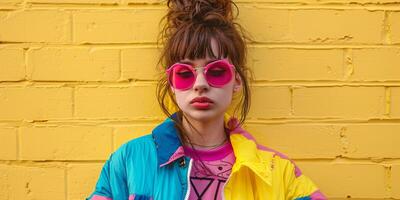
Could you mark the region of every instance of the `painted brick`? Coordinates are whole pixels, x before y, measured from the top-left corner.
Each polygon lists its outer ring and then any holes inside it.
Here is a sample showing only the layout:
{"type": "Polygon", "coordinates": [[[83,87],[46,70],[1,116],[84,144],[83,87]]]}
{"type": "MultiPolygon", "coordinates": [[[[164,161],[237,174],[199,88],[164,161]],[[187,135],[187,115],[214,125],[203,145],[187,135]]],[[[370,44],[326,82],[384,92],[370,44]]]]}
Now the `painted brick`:
{"type": "Polygon", "coordinates": [[[400,12],[392,12],[390,15],[389,22],[390,20],[390,38],[391,38],[393,43],[399,44],[400,42],[400,12]]]}
{"type": "Polygon", "coordinates": [[[153,119],[156,117],[162,116],[155,95],[155,86],[151,85],[143,86],[138,86],[133,87],[95,88],[77,88],[75,98],[75,113],[78,118],[126,118],[149,119],[153,119]]]}
{"type": "Polygon", "coordinates": [[[288,117],[291,113],[291,109],[290,102],[291,96],[290,89],[286,87],[277,87],[261,86],[257,86],[252,88],[252,105],[248,117],[255,119],[277,118],[288,117]]]}
{"type": "Polygon", "coordinates": [[[353,10],[302,10],[298,9],[294,10],[273,10],[273,9],[247,5],[240,8],[241,9],[240,22],[251,34],[256,41],[261,42],[270,42],[321,43],[381,43],[381,28],[383,24],[384,14],[379,11],[353,10]],[[362,21],[368,21],[368,23],[359,23],[362,21]]]}
{"type": "Polygon", "coordinates": [[[16,3],[20,3],[23,1],[21,0],[2,0],[0,3],[1,4],[16,3]]]}
{"type": "Polygon", "coordinates": [[[119,10],[91,11],[80,11],[73,14],[73,19],[74,23],[73,27],[74,33],[74,43],[140,43],[153,42],[157,40],[157,36],[159,29],[158,24],[165,11],[160,9],[152,8],[150,9],[145,9],[119,10]]]}
{"type": "MultiPolygon", "coordinates": [[[[157,24],[166,10],[163,0],[0,0],[0,161],[0,199],[63,199],[67,200],[84,199],[93,191],[104,160],[123,143],[149,133],[165,117],[158,108],[153,83],[147,84],[148,80],[158,80],[155,75],[163,72],[155,69],[158,53],[154,44],[159,28],[157,24]],[[69,125],[71,119],[88,126],[69,125]],[[56,164],[61,160],[74,160],[70,163],[56,164]],[[106,81],[109,83],[92,83],[85,85],[91,81],[106,81]],[[65,81],[79,81],[79,83],[61,83],[65,81]],[[121,80],[131,80],[126,85],[121,80]],[[85,45],[89,43],[102,45],[85,45]],[[61,84],[66,86],[54,87],[61,84]]],[[[255,46],[250,46],[249,65],[255,72],[256,83],[254,87],[248,129],[260,142],[295,159],[305,174],[310,176],[330,199],[400,199],[400,170],[398,158],[398,126],[394,121],[400,118],[400,88],[392,85],[399,80],[399,50],[395,44],[400,44],[400,12],[396,10],[397,0],[355,0],[350,2],[342,0],[238,0],[241,24],[246,27],[256,40],[255,46]],[[328,86],[341,81],[360,81],[359,86],[328,86]],[[349,54],[354,68],[352,73],[346,62],[349,54]],[[378,118],[390,120],[384,123],[375,123],[378,118]],[[374,118],[366,123],[358,123],[358,119],[365,120],[374,118]],[[332,124],[326,121],[337,119],[341,120],[332,124]],[[382,163],[380,158],[392,159],[382,163]]]]}
{"type": "MultiPolygon", "coordinates": [[[[296,3],[309,4],[313,4],[317,3],[322,4],[334,3],[341,4],[348,4],[350,3],[346,0],[301,0],[303,1],[295,0],[236,0],[233,2],[238,3],[296,3]]],[[[353,0],[355,1],[351,1],[351,3],[364,3],[362,4],[369,3],[378,3],[376,4],[383,3],[395,3],[399,1],[393,0],[353,0]]],[[[165,1],[159,0],[123,0],[124,2],[133,3],[162,3],[165,1]]]]}
{"type": "Polygon", "coordinates": [[[67,168],[67,180],[68,187],[67,196],[67,200],[72,200],[85,199],[91,195],[95,191],[95,186],[99,177],[102,167],[105,164],[103,163],[99,164],[69,164],[67,168]]]}
{"type": "Polygon", "coordinates": [[[64,3],[82,4],[115,4],[119,3],[120,0],[61,0],[63,1],[57,0],[27,0],[27,2],[36,3],[53,3],[57,4],[61,3],[66,4],[64,3]]]}
{"type": "Polygon", "coordinates": [[[2,127],[0,129],[0,145],[1,149],[0,154],[0,160],[16,160],[17,158],[17,133],[16,129],[12,128],[8,128],[2,127]]]}
{"type": "Polygon", "coordinates": [[[0,81],[15,81],[22,80],[26,77],[25,76],[24,53],[22,49],[0,48],[0,62],[1,60],[0,69],[0,81]]]}
{"type": "Polygon", "coordinates": [[[383,87],[355,87],[345,86],[343,87],[308,87],[310,88],[303,87],[295,88],[293,92],[293,106],[295,116],[297,116],[327,118],[338,118],[342,117],[349,118],[369,118],[382,117],[384,113],[384,101],[385,93],[383,87]]]}
{"type": "Polygon", "coordinates": [[[343,50],[339,49],[286,49],[284,48],[280,49],[260,47],[251,47],[249,53],[249,58],[248,65],[253,71],[256,80],[267,80],[271,81],[280,80],[338,80],[342,79],[343,69],[343,50]]]}
{"type": "Polygon", "coordinates": [[[156,4],[164,4],[167,2],[163,0],[123,0],[121,1],[127,4],[141,4],[143,3],[154,4],[158,3],[156,4]]]}
{"type": "Polygon", "coordinates": [[[32,80],[43,80],[50,81],[48,80],[65,81],[110,81],[117,80],[120,75],[120,61],[119,50],[115,49],[88,48],[84,47],[72,48],[51,48],[32,49],[28,51],[28,65],[31,70],[30,75],[32,80]]]}
{"type": "Polygon", "coordinates": [[[304,42],[327,43],[372,43],[376,44],[381,43],[381,28],[383,24],[384,14],[382,11],[352,10],[294,10],[291,14],[291,25],[294,42],[304,42]],[[367,23],[360,23],[362,22],[369,22],[367,23]]]}
{"type": "Polygon", "coordinates": [[[385,171],[384,167],[378,164],[360,163],[348,163],[344,162],[336,163],[314,162],[316,163],[308,162],[304,162],[297,161],[296,163],[300,168],[304,174],[311,178],[329,198],[355,198],[382,199],[386,196],[385,179],[385,171]]]}
{"type": "MultiPolygon", "coordinates": [[[[314,3],[323,4],[332,4],[330,3],[342,4],[347,5],[351,3],[351,4],[358,3],[364,4],[369,3],[374,3],[378,4],[385,3],[395,3],[399,1],[395,0],[353,0],[350,2],[347,0],[301,0],[303,1],[295,0],[237,0],[234,2],[251,2],[270,3],[293,3],[312,4],[316,4],[314,3]]],[[[146,0],[141,0],[144,1],[146,0]]]]}
{"type": "MultiPolygon", "coordinates": [[[[356,2],[357,2],[364,4],[368,4],[366,3],[372,4],[376,4],[391,3],[395,3],[398,1],[394,0],[353,0],[355,1],[351,1],[351,3],[356,2]]],[[[349,4],[349,1],[345,0],[321,0],[321,2],[326,3],[336,3],[349,4]]],[[[320,0],[316,0],[318,1],[320,0]]]]}
{"type": "Polygon", "coordinates": [[[398,145],[396,145],[400,143],[400,135],[398,134],[400,131],[400,125],[396,124],[381,124],[377,125],[371,124],[365,125],[350,125],[346,126],[346,130],[344,133],[344,139],[348,146],[346,157],[357,158],[400,158],[400,149],[398,145]]]}
{"type": "Polygon", "coordinates": [[[391,81],[400,80],[400,48],[381,48],[379,49],[361,49],[353,50],[353,58],[354,72],[350,78],[350,80],[363,81],[391,81]]]}
{"type": "Polygon", "coordinates": [[[391,166],[391,183],[390,181],[391,189],[391,197],[397,199],[399,199],[400,197],[400,166],[399,164],[395,164],[391,166]]]}
{"type": "Polygon", "coordinates": [[[300,2],[297,0],[284,0],[286,1],[280,0],[238,0],[234,1],[234,2],[238,3],[236,2],[240,2],[243,3],[241,2],[247,3],[251,2],[264,3],[289,3],[300,2]]]}
{"type": "Polygon", "coordinates": [[[3,120],[28,119],[45,119],[45,120],[57,118],[65,118],[72,117],[72,89],[68,88],[42,87],[31,88],[29,87],[25,88],[7,87],[0,87],[0,119],[3,120]]]}
{"type": "Polygon", "coordinates": [[[124,80],[128,79],[149,80],[158,80],[157,74],[161,72],[158,70],[157,61],[158,56],[158,52],[155,48],[143,47],[135,47],[137,48],[123,49],[122,52],[122,79],[124,80]]]}
{"type": "Polygon", "coordinates": [[[120,127],[116,127],[114,133],[114,142],[115,142],[114,146],[114,150],[118,149],[121,145],[133,139],[149,134],[151,134],[151,131],[159,124],[136,124],[132,126],[120,127]]]}
{"type": "Polygon", "coordinates": [[[45,200],[65,200],[65,170],[58,166],[38,166],[34,165],[30,166],[26,166],[8,165],[0,164],[0,199],[17,200],[21,199],[28,200],[34,200],[38,199],[45,200]]]}
{"type": "Polygon", "coordinates": [[[15,9],[19,7],[17,6],[20,6],[23,1],[24,0],[1,0],[0,3],[0,8],[7,10],[8,9],[15,9]]]}
{"type": "Polygon", "coordinates": [[[13,11],[5,12],[0,11],[0,41],[5,42],[40,42],[63,43],[67,43],[71,41],[70,26],[70,17],[69,13],[59,10],[27,10],[23,11],[13,11]]]}
{"type": "Polygon", "coordinates": [[[394,118],[400,118],[400,87],[390,87],[390,91],[391,95],[390,100],[390,116],[394,118]]]}
{"type": "Polygon", "coordinates": [[[242,25],[250,34],[255,41],[262,42],[283,42],[291,40],[290,25],[290,20],[289,11],[287,10],[270,9],[255,7],[248,5],[244,5],[240,7],[240,13],[238,23],[242,25]]]}
{"type": "Polygon", "coordinates": [[[247,129],[257,140],[261,144],[285,154],[290,158],[334,158],[341,154],[340,139],[340,133],[341,127],[334,125],[301,125],[287,124],[283,125],[257,124],[249,124],[247,129]]]}
{"type": "Polygon", "coordinates": [[[104,127],[29,127],[21,128],[20,139],[20,151],[21,159],[26,160],[106,160],[112,149],[112,129],[104,127]]]}

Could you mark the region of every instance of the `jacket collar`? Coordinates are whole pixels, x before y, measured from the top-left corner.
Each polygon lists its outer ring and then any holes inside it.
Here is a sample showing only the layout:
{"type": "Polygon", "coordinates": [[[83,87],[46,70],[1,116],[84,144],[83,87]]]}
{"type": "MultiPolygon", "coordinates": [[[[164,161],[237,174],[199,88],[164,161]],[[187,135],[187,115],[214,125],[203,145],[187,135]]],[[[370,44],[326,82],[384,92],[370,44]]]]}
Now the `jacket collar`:
{"type": "MultiPolygon", "coordinates": [[[[272,157],[264,156],[259,156],[260,152],[264,147],[256,143],[254,137],[240,126],[239,121],[235,118],[231,117],[227,114],[224,115],[224,125],[229,131],[230,138],[236,159],[236,161],[231,172],[238,171],[242,166],[246,166],[249,168],[263,180],[267,183],[271,185],[272,157]]],[[[175,126],[175,122],[172,120],[177,118],[177,113],[174,113],[171,117],[166,119],[152,131],[152,135],[157,148],[157,157],[159,168],[168,165],[185,156],[182,145],[179,139],[178,132],[175,126]]]]}
{"type": "Polygon", "coordinates": [[[153,138],[156,145],[158,165],[161,167],[173,162],[179,158],[184,156],[183,148],[179,138],[177,129],[175,127],[175,122],[172,120],[177,118],[177,113],[174,113],[171,117],[166,119],[152,131],[153,138]]]}

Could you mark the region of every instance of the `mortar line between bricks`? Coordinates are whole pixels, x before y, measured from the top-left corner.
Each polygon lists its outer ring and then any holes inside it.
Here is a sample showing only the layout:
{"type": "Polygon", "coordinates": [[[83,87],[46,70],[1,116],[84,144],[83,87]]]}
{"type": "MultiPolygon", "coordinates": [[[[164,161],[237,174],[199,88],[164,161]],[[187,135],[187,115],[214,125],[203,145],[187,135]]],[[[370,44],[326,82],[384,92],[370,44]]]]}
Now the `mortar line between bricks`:
{"type": "Polygon", "coordinates": [[[342,81],[346,81],[346,77],[345,79],[346,75],[347,64],[348,48],[345,48],[344,50],[343,48],[342,57],[343,55],[342,60],[342,74],[341,74],[342,76],[341,77],[342,81]]]}
{"type": "Polygon", "coordinates": [[[385,190],[387,194],[387,196],[390,196],[392,191],[392,184],[391,186],[392,180],[391,174],[392,172],[392,166],[390,165],[386,165],[385,167],[384,165],[385,174],[384,178],[385,184],[385,190]]]}
{"type": "MultiPolygon", "coordinates": [[[[311,158],[303,157],[291,158],[296,162],[324,163],[329,164],[369,164],[385,165],[390,164],[395,164],[400,163],[400,158],[379,158],[376,160],[369,158],[354,158],[342,157],[322,157],[314,158],[316,157],[311,158]]],[[[65,166],[72,163],[73,164],[104,164],[105,160],[50,160],[42,161],[28,160],[20,161],[0,160],[0,164],[20,166],[49,166],[49,164],[54,164],[54,166],[58,166],[63,165],[65,166]]]]}
{"type": "Polygon", "coordinates": [[[103,159],[105,160],[24,160],[18,161],[4,160],[0,160],[0,164],[7,164],[24,165],[29,166],[34,165],[38,165],[38,166],[42,165],[55,164],[53,165],[58,167],[62,166],[66,166],[72,163],[75,164],[100,164],[104,163],[107,159],[103,159]]]}
{"type": "MultiPolygon", "coordinates": [[[[289,6],[287,5],[296,6],[318,5],[327,6],[349,6],[347,5],[356,6],[400,6],[400,2],[384,2],[374,3],[368,2],[364,3],[355,1],[350,4],[349,3],[329,2],[320,2],[322,3],[314,2],[256,2],[252,1],[236,1],[235,4],[238,5],[250,5],[254,6],[261,5],[274,5],[289,6]]],[[[36,4],[39,5],[86,5],[109,6],[118,6],[122,5],[141,6],[166,6],[166,3],[162,3],[156,2],[152,3],[146,2],[127,2],[123,0],[118,0],[118,2],[108,3],[62,3],[40,2],[29,2],[26,0],[22,0],[24,1],[20,5],[29,3],[29,7],[36,4]]]]}
{"type": "Polygon", "coordinates": [[[24,80],[28,80],[27,69],[28,62],[27,61],[27,49],[28,49],[27,47],[23,47],[23,56],[24,72],[24,80]]]}
{"type": "MultiPolygon", "coordinates": [[[[95,81],[74,81],[76,82],[68,81],[0,81],[0,88],[15,87],[22,87],[33,88],[38,87],[45,88],[69,87],[90,88],[100,87],[101,88],[128,88],[141,86],[144,87],[156,87],[157,81],[155,80],[132,80],[134,81],[113,82],[109,82],[105,81],[101,82],[95,81]]],[[[334,81],[295,81],[263,81],[259,80],[261,81],[252,82],[250,87],[288,87],[292,86],[313,88],[320,87],[341,87],[345,86],[352,87],[386,87],[384,86],[399,87],[400,85],[400,81],[394,81],[380,82],[376,81],[364,82],[360,82],[352,81],[354,82],[334,81]]]]}
{"type": "Polygon", "coordinates": [[[9,7],[1,7],[0,5],[0,11],[7,11],[5,12],[9,11],[11,12],[14,11],[18,10],[21,8],[16,8],[11,6],[9,7]]]}
{"type": "Polygon", "coordinates": [[[400,163],[400,159],[398,158],[378,158],[374,159],[370,158],[353,158],[345,157],[337,156],[339,157],[331,158],[322,157],[316,158],[306,158],[302,157],[298,158],[292,158],[293,161],[298,162],[322,163],[333,164],[372,164],[384,166],[385,165],[392,164],[396,164],[400,163]]]}
{"type": "Polygon", "coordinates": [[[294,89],[291,85],[291,87],[289,87],[290,91],[290,115],[293,116],[294,116],[294,100],[293,102],[294,94],[294,89]]]}
{"type": "MultiPolygon", "coordinates": [[[[246,121],[245,125],[276,125],[280,124],[285,125],[371,125],[399,125],[400,121],[400,118],[396,119],[375,119],[337,118],[300,118],[302,117],[294,118],[272,118],[256,119],[249,117],[246,121]]],[[[114,128],[122,126],[148,125],[154,127],[162,121],[158,119],[139,120],[131,119],[117,119],[97,120],[93,119],[83,120],[76,119],[72,120],[53,120],[55,121],[48,120],[45,122],[37,122],[26,124],[21,125],[23,126],[29,126],[33,125],[36,127],[53,127],[57,125],[79,126],[83,126],[92,125],[113,127],[114,128]]],[[[14,126],[20,125],[17,121],[14,126]]],[[[12,122],[8,124],[14,125],[12,122]]],[[[2,122],[0,122],[1,127],[2,122]]]]}
{"type": "Polygon", "coordinates": [[[322,81],[296,82],[285,82],[287,81],[278,82],[258,81],[260,82],[252,83],[252,86],[285,86],[316,87],[340,87],[344,86],[353,87],[357,87],[361,86],[368,87],[380,87],[392,85],[395,86],[399,86],[399,82],[340,82],[342,81],[333,82],[325,81],[327,82],[322,81]]]}
{"type": "Polygon", "coordinates": [[[382,43],[384,44],[388,44],[390,45],[392,43],[391,32],[390,17],[390,13],[387,11],[385,11],[384,14],[383,28],[382,33],[382,43]]]}
{"type": "MultiPolygon", "coordinates": [[[[248,48],[252,48],[291,49],[302,49],[300,50],[317,49],[325,50],[334,49],[379,49],[396,48],[400,48],[400,44],[358,44],[352,43],[346,44],[334,44],[316,43],[312,44],[308,43],[278,43],[259,42],[255,43],[248,43],[248,48]]],[[[36,42],[8,42],[0,41],[0,47],[18,47],[23,48],[28,46],[31,48],[39,48],[43,47],[52,48],[84,48],[82,47],[90,48],[95,47],[100,48],[115,49],[138,48],[152,48],[156,49],[157,47],[156,43],[151,42],[145,43],[87,43],[65,44],[58,43],[36,42]]]]}
{"type": "Polygon", "coordinates": [[[263,125],[276,124],[289,125],[287,124],[294,125],[306,125],[304,124],[311,125],[370,125],[368,124],[381,125],[398,125],[399,122],[400,124],[400,119],[359,119],[351,118],[347,119],[343,118],[339,119],[330,118],[332,119],[326,118],[292,118],[270,119],[253,119],[249,117],[246,121],[247,126],[248,125],[263,125]]]}
{"type": "Polygon", "coordinates": [[[342,68],[341,79],[342,81],[346,81],[345,76],[346,74],[347,62],[346,60],[348,48],[345,48],[344,50],[343,48],[342,55],[343,53],[342,58],[342,68]]]}
{"type": "MultiPolygon", "coordinates": [[[[271,9],[294,10],[324,9],[329,10],[369,10],[373,11],[396,10],[400,10],[400,4],[361,4],[297,4],[283,4],[261,3],[262,2],[255,3],[237,2],[236,4],[240,7],[253,7],[261,9],[271,9]]],[[[61,8],[66,9],[94,9],[98,10],[107,9],[120,9],[118,10],[127,9],[165,9],[168,7],[164,4],[136,4],[128,3],[127,5],[113,4],[101,4],[80,3],[82,4],[74,3],[61,3],[57,4],[51,3],[44,3],[39,2],[35,3],[29,3],[31,9],[50,9],[48,8],[59,9],[61,8]]]]}
{"type": "Polygon", "coordinates": [[[353,57],[354,59],[353,53],[353,49],[349,48],[344,50],[344,54],[343,73],[343,81],[348,81],[350,79],[354,72],[353,57]]]}

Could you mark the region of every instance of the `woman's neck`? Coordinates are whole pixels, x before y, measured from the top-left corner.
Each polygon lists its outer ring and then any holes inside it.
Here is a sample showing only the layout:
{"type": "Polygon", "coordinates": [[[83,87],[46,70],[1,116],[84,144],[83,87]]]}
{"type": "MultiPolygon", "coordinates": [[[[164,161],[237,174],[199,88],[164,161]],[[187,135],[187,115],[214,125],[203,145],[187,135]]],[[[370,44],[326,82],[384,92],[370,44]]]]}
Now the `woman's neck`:
{"type": "MultiPolygon", "coordinates": [[[[200,148],[204,149],[211,148],[222,145],[227,140],[227,136],[225,132],[224,125],[224,115],[211,120],[203,121],[193,120],[188,117],[183,117],[182,121],[185,132],[194,146],[200,148]],[[198,134],[193,128],[191,128],[187,120],[189,120],[192,125],[198,130],[198,134]]],[[[189,145],[186,141],[187,145],[189,145]]]]}

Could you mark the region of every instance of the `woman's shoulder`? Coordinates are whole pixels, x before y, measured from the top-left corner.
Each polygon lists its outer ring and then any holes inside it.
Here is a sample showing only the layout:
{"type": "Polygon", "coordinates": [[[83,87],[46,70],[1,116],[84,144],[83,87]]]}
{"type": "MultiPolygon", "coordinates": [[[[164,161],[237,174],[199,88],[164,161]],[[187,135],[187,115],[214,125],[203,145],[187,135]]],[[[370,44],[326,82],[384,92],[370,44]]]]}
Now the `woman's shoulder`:
{"type": "Polygon", "coordinates": [[[279,159],[290,161],[292,160],[285,154],[275,149],[265,146],[261,144],[257,143],[257,146],[258,150],[262,151],[267,152],[273,155],[273,157],[275,157],[279,159]]]}
{"type": "Polygon", "coordinates": [[[273,161],[271,166],[272,168],[272,172],[279,173],[283,178],[287,187],[289,199],[312,199],[325,200],[326,198],[312,180],[308,176],[303,174],[301,170],[295,162],[285,154],[278,151],[274,149],[261,145],[257,145],[259,149],[261,149],[266,152],[269,152],[273,157],[273,161]]]}
{"type": "Polygon", "coordinates": [[[132,147],[136,145],[148,145],[150,143],[154,143],[154,141],[151,133],[150,133],[139,137],[131,139],[122,144],[121,147],[124,146],[128,147],[132,147]]]}
{"type": "Polygon", "coordinates": [[[111,155],[111,157],[118,157],[118,159],[122,159],[125,160],[130,157],[135,157],[139,155],[144,155],[155,151],[155,145],[151,134],[147,134],[137,138],[131,139],[125,142],[116,149],[111,155]]]}

